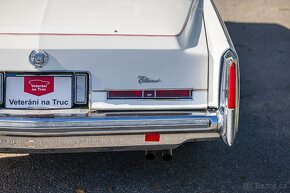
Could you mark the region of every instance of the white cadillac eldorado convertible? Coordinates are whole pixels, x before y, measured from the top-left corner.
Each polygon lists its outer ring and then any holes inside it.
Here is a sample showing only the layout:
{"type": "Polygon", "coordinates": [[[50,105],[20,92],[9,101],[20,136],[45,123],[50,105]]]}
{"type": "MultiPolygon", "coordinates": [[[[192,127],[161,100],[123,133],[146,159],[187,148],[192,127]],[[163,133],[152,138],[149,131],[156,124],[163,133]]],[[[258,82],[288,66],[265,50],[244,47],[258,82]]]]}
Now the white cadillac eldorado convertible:
{"type": "Polygon", "coordinates": [[[153,153],[158,150],[163,151],[165,158],[171,158],[172,150],[186,142],[198,141],[222,138],[229,147],[233,144],[238,126],[239,102],[239,66],[238,57],[225,26],[211,0],[58,0],[0,0],[0,152],[73,152],[98,151],[143,150],[148,158],[152,158],[153,153]]]}

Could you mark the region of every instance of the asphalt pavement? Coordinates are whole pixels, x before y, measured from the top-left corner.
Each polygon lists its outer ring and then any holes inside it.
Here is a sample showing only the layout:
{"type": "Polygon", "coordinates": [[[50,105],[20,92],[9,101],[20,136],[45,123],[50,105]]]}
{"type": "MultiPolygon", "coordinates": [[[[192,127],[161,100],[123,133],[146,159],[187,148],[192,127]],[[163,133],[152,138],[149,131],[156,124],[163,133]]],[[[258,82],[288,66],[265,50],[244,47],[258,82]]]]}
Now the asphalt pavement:
{"type": "Polygon", "coordinates": [[[79,193],[92,192],[100,193],[107,192],[136,192],[140,193],[163,192],[182,193],[197,192],[214,193],[227,192],[231,193],[238,192],[290,192],[290,59],[290,0],[216,0],[217,5],[226,23],[240,57],[241,79],[241,103],[240,126],[236,142],[232,148],[228,148],[221,140],[186,144],[174,151],[174,159],[170,162],[163,162],[160,157],[153,161],[145,161],[143,152],[88,153],[72,154],[28,155],[0,154],[0,192],[30,192],[75,192],[79,193]]]}

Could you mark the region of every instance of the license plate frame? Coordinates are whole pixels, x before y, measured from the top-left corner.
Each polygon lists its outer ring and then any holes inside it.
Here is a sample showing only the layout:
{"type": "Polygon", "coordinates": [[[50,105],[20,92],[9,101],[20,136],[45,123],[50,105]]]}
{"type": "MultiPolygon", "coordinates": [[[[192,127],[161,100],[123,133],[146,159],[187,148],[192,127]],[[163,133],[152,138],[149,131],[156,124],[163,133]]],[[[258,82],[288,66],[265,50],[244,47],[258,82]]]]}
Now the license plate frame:
{"type": "Polygon", "coordinates": [[[71,74],[7,74],[5,79],[5,108],[10,109],[33,109],[37,110],[48,109],[71,109],[74,103],[73,102],[74,92],[73,88],[74,84],[73,77],[71,74]]]}

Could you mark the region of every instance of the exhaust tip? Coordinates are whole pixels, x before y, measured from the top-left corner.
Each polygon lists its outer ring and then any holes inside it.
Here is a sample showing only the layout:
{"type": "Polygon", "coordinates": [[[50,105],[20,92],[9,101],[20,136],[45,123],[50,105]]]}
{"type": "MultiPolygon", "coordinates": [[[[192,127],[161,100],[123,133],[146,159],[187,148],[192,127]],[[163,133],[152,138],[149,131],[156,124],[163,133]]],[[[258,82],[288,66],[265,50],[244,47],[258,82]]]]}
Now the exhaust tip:
{"type": "Polygon", "coordinates": [[[153,161],[151,160],[154,160],[156,157],[156,153],[152,151],[146,151],[145,154],[145,159],[153,161]]]}
{"type": "Polygon", "coordinates": [[[167,151],[162,151],[162,159],[165,161],[171,161],[173,157],[172,156],[172,150],[165,150],[167,151]]]}
{"type": "Polygon", "coordinates": [[[165,161],[171,161],[172,159],[172,155],[167,154],[163,156],[162,155],[162,159],[165,161]]]}

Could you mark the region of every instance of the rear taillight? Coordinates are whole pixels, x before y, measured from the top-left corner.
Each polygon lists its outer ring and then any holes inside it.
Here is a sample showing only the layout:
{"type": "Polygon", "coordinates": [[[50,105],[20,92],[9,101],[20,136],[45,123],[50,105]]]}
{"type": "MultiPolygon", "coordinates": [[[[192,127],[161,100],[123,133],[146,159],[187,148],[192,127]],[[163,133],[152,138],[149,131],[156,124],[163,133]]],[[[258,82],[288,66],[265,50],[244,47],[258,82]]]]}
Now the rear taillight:
{"type": "Polygon", "coordinates": [[[187,98],[191,97],[191,91],[189,90],[157,90],[156,93],[156,98],[187,98]]]}
{"type": "Polygon", "coordinates": [[[230,147],[233,144],[238,127],[239,113],[239,100],[240,96],[239,77],[239,66],[237,54],[233,50],[229,50],[224,54],[223,59],[222,68],[223,68],[221,76],[220,105],[219,111],[221,116],[220,117],[221,124],[220,127],[220,132],[223,139],[230,147]]]}
{"type": "Polygon", "coordinates": [[[191,99],[192,97],[192,90],[135,90],[131,91],[108,91],[108,99],[191,99]]]}
{"type": "Polygon", "coordinates": [[[236,77],[236,64],[235,62],[231,62],[229,65],[228,70],[228,108],[232,109],[236,108],[236,77]]]}
{"type": "Polygon", "coordinates": [[[4,97],[3,93],[4,89],[3,90],[4,85],[3,87],[4,83],[4,77],[2,73],[0,73],[0,105],[3,104],[3,95],[4,97]]]}
{"type": "Polygon", "coordinates": [[[111,99],[121,99],[128,98],[126,99],[142,98],[142,91],[109,91],[108,94],[108,98],[111,99]]]}

